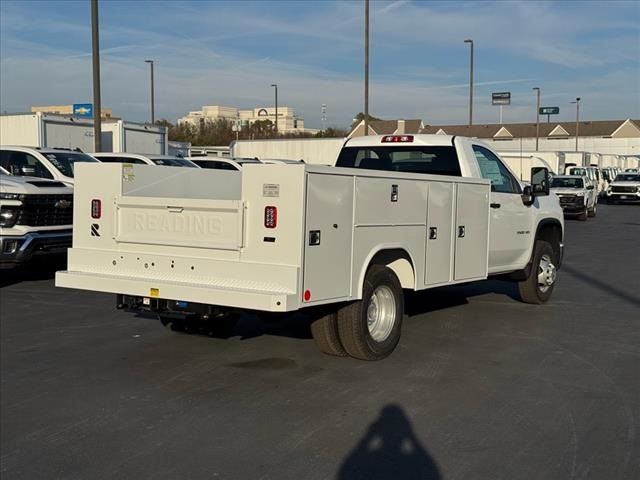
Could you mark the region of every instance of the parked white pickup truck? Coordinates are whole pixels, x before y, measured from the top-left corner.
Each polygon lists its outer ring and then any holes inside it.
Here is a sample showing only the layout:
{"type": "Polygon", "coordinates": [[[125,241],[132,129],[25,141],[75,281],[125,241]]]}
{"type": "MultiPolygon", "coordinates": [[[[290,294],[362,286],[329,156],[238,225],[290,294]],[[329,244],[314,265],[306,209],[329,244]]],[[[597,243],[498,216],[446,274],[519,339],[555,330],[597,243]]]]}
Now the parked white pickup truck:
{"type": "Polygon", "coordinates": [[[579,220],[586,221],[588,217],[595,217],[597,212],[597,202],[598,198],[593,184],[585,177],[577,175],[569,175],[565,176],[554,176],[551,183],[551,192],[555,194],[559,197],[560,205],[566,215],[576,215],[579,220]]]}
{"type": "Polygon", "coordinates": [[[39,256],[65,253],[72,241],[73,189],[58,181],[26,176],[12,176],[0,172],[0,268],[12,268],[23,264],[39,256]]]}
{"type": "Polygon", "coordinates": [[[396,135],[353,138],[345,142],[335,167],[303,164],[247,164],[239,171],[184,169],[116,164],[79,166],[76,174],[74,241],[69,253],[68,270],[56,273],[56,286],[116,293],[119,308],[153,310],[161,316],[190,315],[210,323],[237,309],[280,313],[305,308],[325,313],[311,325],[313,336],[323,352],[369,360],[381,359],[392,352],[399,340],[404,307],[403,289],[418,290],[485,279],[492,274],[517,281],[523,301],[542,304],[550,298],[562,258],[564,221],[557,197],[549,194],[548,170],[536,166],[531,173],[532,185],[523,186],[490,147],[475,139],[437,135],[396,135]]]}
{"type": "Polygon", "coordinates": [[[607,191],[607,199],[608,203],[625,202],[635,202],[640,201],[640,173],[626,172],[624,173],[619,173],[609,187],[607,191]]]}

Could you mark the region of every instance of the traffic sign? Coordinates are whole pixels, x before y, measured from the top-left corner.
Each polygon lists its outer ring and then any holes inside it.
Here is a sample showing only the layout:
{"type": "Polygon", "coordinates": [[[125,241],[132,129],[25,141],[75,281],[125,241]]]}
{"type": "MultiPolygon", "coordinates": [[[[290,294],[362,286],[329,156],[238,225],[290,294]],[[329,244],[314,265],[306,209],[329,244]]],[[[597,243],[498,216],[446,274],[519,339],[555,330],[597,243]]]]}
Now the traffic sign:
{"type": "Polygon", "coordinates": [[[494,92],[496,93],[492,93],[492,105],[510,105],[511,96],[511,92],[494,92]]]}
{"type": "Polygon", "coordinates": [[[82,104],[73,104],[73,115],[75,116],[87,118],[93,118],[93,105],[90,103],[86,103],[82,104]]]}
{"type": "Polygon", "coordinates": [[[552,115],[559,114],[559,107],[540,107],[539,110],[539,114],[544,115],[552,115]]]}

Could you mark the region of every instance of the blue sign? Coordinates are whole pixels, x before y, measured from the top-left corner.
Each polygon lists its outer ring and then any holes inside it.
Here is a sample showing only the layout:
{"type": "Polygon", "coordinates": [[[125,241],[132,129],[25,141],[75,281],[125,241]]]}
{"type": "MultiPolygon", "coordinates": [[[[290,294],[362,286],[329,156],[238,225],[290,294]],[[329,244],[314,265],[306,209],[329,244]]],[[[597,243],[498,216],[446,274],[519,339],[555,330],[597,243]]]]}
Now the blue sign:
{"type": "Polygon", "coordinates": [[[93,118],[93,106],[90,102],[85,104],[73,104],[73,115],[75,116],[89,118],[93,118]]]}

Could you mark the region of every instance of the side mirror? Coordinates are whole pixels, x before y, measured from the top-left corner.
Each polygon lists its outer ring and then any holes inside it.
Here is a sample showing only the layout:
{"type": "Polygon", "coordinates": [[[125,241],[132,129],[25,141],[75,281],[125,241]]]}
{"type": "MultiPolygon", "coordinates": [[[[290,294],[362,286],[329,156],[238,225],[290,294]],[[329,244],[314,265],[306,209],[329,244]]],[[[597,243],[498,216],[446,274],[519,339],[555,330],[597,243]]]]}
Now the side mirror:
{"type": "Polygon", "coordinates": [[[587,188],[587,190],[593,190],[594,188],[594,186],[592,185],[588,185],[587,188]]]}
{"type": "Polygon", "coordinates": [[[523,192],[521,196],[523,203],[525,206],[529,206],[533,204],[535,200],[535,196],[534,196],[532,187],[529,185],[525,185],[523,188],[523,192]]]}
{"type": "Polygon", "coordinates": [[[548,196],[549,194],[550,183],[549,178],[549,170],[544,167],[531,167],[531,183],[533,196],[548,196]]]}

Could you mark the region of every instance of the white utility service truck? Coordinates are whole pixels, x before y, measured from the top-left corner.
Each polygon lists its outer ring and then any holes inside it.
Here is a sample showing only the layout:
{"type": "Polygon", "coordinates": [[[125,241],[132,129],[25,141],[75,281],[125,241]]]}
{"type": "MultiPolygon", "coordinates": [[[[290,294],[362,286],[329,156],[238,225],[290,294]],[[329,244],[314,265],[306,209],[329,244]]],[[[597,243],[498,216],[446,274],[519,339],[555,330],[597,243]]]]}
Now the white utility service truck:
{"type": "Polygon", "coordinates": [[[315,319],[310,328],[323,352],[369,360],[381,359],[393,351],[399,340],[404,307],[403,289],[418,290],[479,280],[498,275],[517,281],[523,301],[542,304],[551,296],[563,250],[563,214],[555,195],[549,195],[548,170],[534,167],[531,185],[523,186],[493,151],[479,140],[441,135],[394,135],[351,138],[342,148],[335,167],[300,163],[247,164],[239,171],[187,169],[120,164],[78,165],[76,176],[73,243],[68,255],[68,270],[56,273],[56,286],[116,293],[118,308],[153,310],[164,320],[180,317],[216,324],[237,310],[284,312],[307,308],[315,319]]]}

